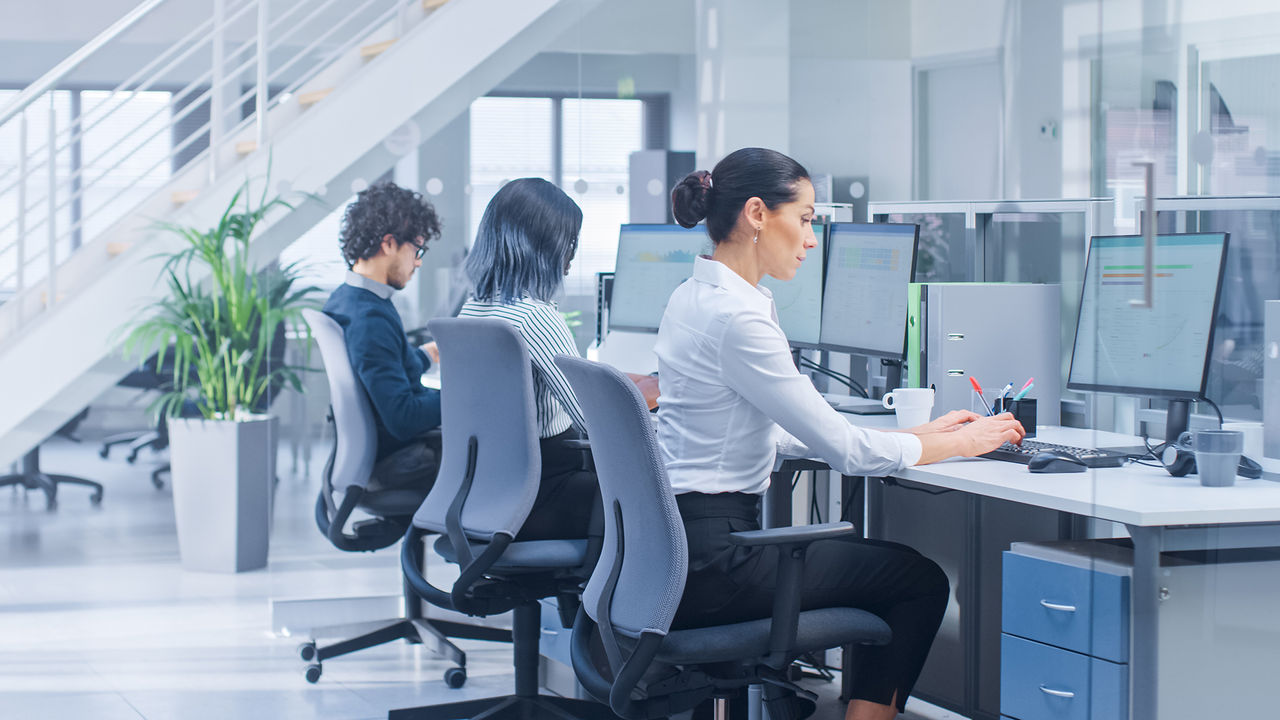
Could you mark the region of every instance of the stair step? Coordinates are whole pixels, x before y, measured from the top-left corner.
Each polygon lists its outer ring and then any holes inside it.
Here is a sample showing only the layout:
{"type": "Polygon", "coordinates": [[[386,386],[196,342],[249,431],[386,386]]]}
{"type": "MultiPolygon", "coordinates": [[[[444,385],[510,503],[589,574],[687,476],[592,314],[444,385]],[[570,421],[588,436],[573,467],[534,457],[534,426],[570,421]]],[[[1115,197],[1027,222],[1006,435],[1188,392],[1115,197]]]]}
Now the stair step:
{"type": "Polygon", "coordinates": [[[446,4],[450,0],[422,0],[422,5],[424,9],[430,11],[438,8],[446,4]]]}
{"type": "Polygon", "coordinates": [[[198,197],[199,191],[197,190],[184,190],[180,191],[174,191],[171,195],[171,202],[175,205],[183,205],[193,200],[198,197]]]}
{"type": "Polygon", "coordinates": [[[131,247],[131,243],[125,242],[112,241],[107,243],[105,247],[108,257],[115,257],[120,255],[127,251],[131,247]]]}
{"type": "Polygon", "coordinates": [[[319,102],[329,95],[333,91],[333,87],[320,90],[299,94],[298,101],[301,106],[306,108],[319,102]]]}
{"type": "Polygon", "coordinates": [[[247,141],[241,141],[236,143],[235,150],[237,154],[243,156],[251,154],[256,151],[258,146],[256,141],[251,140],[247,141]]]}
{"type": "Polygon", "coordinates": [[[384,52],[396,43],[396,39],[393,39],[365,46],[360,49],[360,54],[363,59],[369,59],[377,56],[384,52]]]}

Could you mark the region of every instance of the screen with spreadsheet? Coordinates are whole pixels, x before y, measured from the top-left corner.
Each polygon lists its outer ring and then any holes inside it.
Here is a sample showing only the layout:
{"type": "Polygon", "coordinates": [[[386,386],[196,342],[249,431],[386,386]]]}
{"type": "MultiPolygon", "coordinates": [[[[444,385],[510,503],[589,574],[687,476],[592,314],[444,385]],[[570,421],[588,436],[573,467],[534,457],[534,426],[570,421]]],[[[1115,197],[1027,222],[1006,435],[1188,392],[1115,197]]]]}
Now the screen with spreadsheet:
{"type": "Polygon", "coordinates": [[[908,288],[913,275],[919,226],[912,224],[863,223],[833,223],[829,229],[825,285],[823,293],[820,345],[828,350],[901,360],[905,351],[908,288]]]}
{"type": "Polygon", "coordinates": [[[1195,399],[1203,395],[1228,239],[1225,233],[1158,235],[1155,239],[1151,307],[1138,307],[1131,301],[1144,298],[1145,249],[1142,235],[1094,237],[1090,243],[1068,384],[1070,390],[1099,391],[1143,396],[1195,399]]]}

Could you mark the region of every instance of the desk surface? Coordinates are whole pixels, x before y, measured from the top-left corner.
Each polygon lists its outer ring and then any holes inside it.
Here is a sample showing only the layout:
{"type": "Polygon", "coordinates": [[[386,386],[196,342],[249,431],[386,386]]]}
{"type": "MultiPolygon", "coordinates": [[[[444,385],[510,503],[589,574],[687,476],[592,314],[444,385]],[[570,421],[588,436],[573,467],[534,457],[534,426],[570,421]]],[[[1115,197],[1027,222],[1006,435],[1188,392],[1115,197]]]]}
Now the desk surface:
{"type": "MultiPolygon", "coordinates": [[[[1233,487],[1202,487],[1197,476],[1173,477],[1161,468],[1130,464],[1121,468],[1108,468],[1068,474],[1032,474],[1021,464],[973,458],[960,458],[908,469],[895,475],[901,479],[1110,521],[1142,526],[1199,525],[1280,522],[1280,483],[1238,477],[1233,487]]],[[[1141,443],[1136,437],[1076,428],[1038,427],[1036,440],[1082,447],[1128,446],[1141,443]]],[[[893,416],[844,416],[859,426],[885,429],[892,426],[893,416]]]]}

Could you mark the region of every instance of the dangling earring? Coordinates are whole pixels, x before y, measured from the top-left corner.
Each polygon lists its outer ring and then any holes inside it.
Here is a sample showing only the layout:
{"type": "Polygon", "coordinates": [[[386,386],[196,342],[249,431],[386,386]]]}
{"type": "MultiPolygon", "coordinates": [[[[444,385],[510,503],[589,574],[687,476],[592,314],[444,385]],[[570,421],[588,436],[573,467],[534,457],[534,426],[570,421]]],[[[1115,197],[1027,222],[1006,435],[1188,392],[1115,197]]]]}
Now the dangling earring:
{"type": "Polygon", "coordinates": [[[753,244],[757,244],[759,235],[760,228],[756,228],[756,230],[755,234],[753,238],[753,244]]]}

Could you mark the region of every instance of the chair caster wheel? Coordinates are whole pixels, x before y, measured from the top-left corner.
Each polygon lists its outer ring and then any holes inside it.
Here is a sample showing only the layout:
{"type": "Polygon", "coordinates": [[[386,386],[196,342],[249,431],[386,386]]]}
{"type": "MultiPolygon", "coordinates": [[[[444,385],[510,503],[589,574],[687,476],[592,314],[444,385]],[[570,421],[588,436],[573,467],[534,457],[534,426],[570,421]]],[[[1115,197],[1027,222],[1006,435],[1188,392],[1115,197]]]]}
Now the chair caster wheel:
{"type": "Polygon", "coordinates": [[[317,651],[316,646],[314,642],[307,642],[299,645],[298,650],[301,659],[305,662],[310,662],[315,659],[317,651]]]}
{"type": "Polygon", "coordinates": [[[461,688],[465,684],[467,677],[465,668],[459,667],[455,667],[445,671],[444,676],[444,680],[449,687],[455,689],[461,688]]]}
{"type": "Polygon", "coordinates": [[[314,684],[320,679],[322,672],[322,668],[320,664],[310,664],[305,671],[305,677],[308,682],[314,684]]]}

